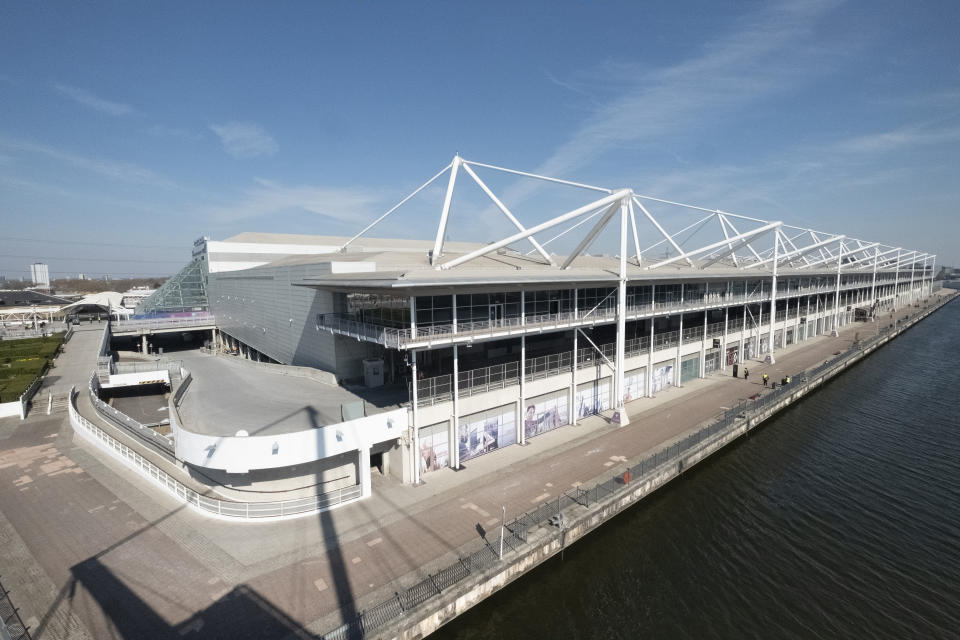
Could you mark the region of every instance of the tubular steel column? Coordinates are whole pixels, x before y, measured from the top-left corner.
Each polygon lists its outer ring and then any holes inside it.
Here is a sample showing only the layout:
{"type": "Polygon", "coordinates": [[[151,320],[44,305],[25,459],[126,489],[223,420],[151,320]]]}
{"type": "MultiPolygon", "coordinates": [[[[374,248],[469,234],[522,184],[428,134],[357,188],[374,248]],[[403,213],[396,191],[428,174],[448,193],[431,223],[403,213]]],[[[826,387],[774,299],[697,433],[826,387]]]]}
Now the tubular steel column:
{"type": "Polygon", "coordinates": [[[930,286],[929,290],[931,294],[933,291],[933,285],[936,273],[935,270],[936,254],[932,258],[931,269],[930,286]]]}
{"type": "Polygon", "coordinates": [[[911,259],[911,271],[909,289],[909,302],[912,306],[914,299],[914,279],[916,259],[917,252],[915,250],[911,259]]]}
{"type": "MultiPolygon", "coordinates": [[[[520,385],[520,413],[517,426],[518,432],[518,436],[517,440],[521,445],[525,445],[525,437],[524,416],[526,397],[526,384],[525,380],[526,362],[526,338],[525,333],[521,333],[521,354],[519,367],[520,385]]],[[[521,328],[525,332],[525,292],[521,290],[520,294],[521,318],[521,328]]]]}
{"type": "Polygon", "coordinates": [[[617,327],[615,364],[616,370],[615,392],[616,396],[614,406],[619,409],[619,425],[624,427],[629,421],[625,410],[624,401],[625,335],[627,274],[626,270],[627,260],[627,253],[628,213],[627,200],[621,201],[620,222],[620,256],[618,294],[617,327]]]}
{"type": "Polygon", "coordinates": [[[775,363],[774,351],[776,315],[777,272],[778,260],[779,236],[779,228],[774,234],[774,245],[772,275],[772,280],[770,308],[770,316],[771,320],[769,333],[768,335],[769,351],[767,361],[772,364],[775,363]]]}
{"type": "MultiPolygon", "coordinates": [[[[573,335],[573,350],[572,355],[571,384],[570,412],[571,418],[571,425],[577,426],[577,410],[576,403],[577,383],[578,361],[578,338],[579,328],[575,325],[573,335]]],[[[578,318],[578,290],[575,285],[573,296],[573,315],[575,322],[578,318]]]]}
{"type": "MultiPolygon", "coordinates": [[[[451,418],[451,436],[448,442],[450,464],[452,468],[459,469],[460,465],[458,440],[459,430],[459,374],[458,345],[454,344],[453,349],[452,398],[453,412],[451,418]]],[[[454,337],[456,337],[457,331],[457,295],[452,293],[452,328],[454,337]]]]}
{"type": "Polygon", "coordinates": [[[832,335],[834,337],[838,336],[839,310],[839,298],[841,278],[842,259],[844,248],[844,244],[841,240],[839,244],[836,285],[835,295],[834,312],[832,335]]]}
{"type": "Polygon", "coordinates": [[[654,316],[655,310],[655,285],[651,284],[651,315],[649,319],[650,324],[647,368],[645,376],[646,397],[653,397],[652,385],[653,365],[654,341],[654,332],[655,320],[654,316]]]}
{"type": "Polygon", "coordinates": [[[900,260],[901,252],[899,248],[897,251],[897,255],[895,271],[894,290],[894,295],[893,300],[894,308],[894,312],[899,303],[899,282],[900,260]]]}
{"type": "Polygon", "coordinates": [[[729,304],[731,281],[727,280],[726,297],[724,309],[725,313],[723,338],[721,350],[721,370],[725,372],[727,368],[727,359],[726,355],[727,351],[729,320],[729,304]]]}
{"type": "Polygon", "coordinates": [[[675,386],[680,387],[682,383],[682,371],[681,373],[682,359],[683,331],[684,303],[684,284],[681,282],[680,313],[680,323],[678,335],[678,344],[675,359],[675,386]]]}
{"type": "Polygon", "coordinates": [[[412,445],[412,462],[413,464],[411,478],[414,485],[420,484],[420,471],[419,466],[420,458],[418,408],[418,387],[417,364],[417,350],[410,350],[411,359],[412,393],[412,409],[413,425],[412,423],[413,434],[411,439],[412,445]]]}
{"type": "Polygon", "coordinates": [[[747,305],[745,303],[743,307],[742,326],[740,334],[739,348],[738,359],[740,363],[746,363],[744,346],[746,331],[747,305]]]}
{"type": "Polygon", "coordinates": [[[411,337],[413,339],[417,337],[416,314],[416,300],[415,296],[410,296],[409,306],[410,306],[411,337]]]}
{"type": "Polygon", "coordinates": [[[870,293],[870,298],[871,310],[876,301],[876,280],[878,263],[879,253],[879,246],[875,250],[875,257],[873,265],[872,283],[870,293]]]}
{"type": "Polygon", "coordinates": [[[702,338],[701,343],[700,366],[699,377],[703,378],[706,374],[705,369],[706,351],[707,329],[708,311],[704,309],[704,317],[702,338]]]}

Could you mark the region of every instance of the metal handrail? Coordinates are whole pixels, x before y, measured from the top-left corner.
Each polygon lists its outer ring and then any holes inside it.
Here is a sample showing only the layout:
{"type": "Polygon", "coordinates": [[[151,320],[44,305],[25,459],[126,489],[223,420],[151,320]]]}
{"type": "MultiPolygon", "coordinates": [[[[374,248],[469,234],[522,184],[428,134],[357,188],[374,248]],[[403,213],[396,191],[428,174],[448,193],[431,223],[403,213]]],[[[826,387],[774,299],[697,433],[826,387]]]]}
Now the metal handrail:
{"type": "Polygon", "coordinates": [[[117,332],[136,331],[148,329],[156,329],[185,327],[208,326],[215,325],[215,317],[212,313],[202,316],[197,316],[177,318],[163,318],[111,321],[112,331],[117,332]]]}
{"type": "Polygon", "coordinates": [[[80,414],[76,406],[78,392],[75,385],[71,390],[68,408],[72,425],[76,429],[78,424],[111,453],[139,471],[177,499],[205,513],[223,517],[253,520],[265,518],[280,518],[316,512],[359,498],[361,494],[361,486],[357,484],[330,492],[293,500],[266,502],[233,502],[201,495],[164,471],[129,447],[115,439],[98,426],[92,423],[80,414]]]}

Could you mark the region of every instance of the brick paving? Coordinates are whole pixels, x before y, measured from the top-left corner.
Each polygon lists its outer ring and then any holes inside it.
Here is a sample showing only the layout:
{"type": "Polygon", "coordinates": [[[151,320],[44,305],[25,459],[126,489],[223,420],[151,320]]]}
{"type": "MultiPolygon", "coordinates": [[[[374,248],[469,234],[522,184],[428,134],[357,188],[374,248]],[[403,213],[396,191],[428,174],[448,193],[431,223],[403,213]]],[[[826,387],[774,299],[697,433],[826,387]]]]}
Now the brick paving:
{"type": "Polygon", "coordinates": [[[855,333],[867,334],[874,325],[854,324],[843,329],[839,338],[819,337],[778,352],[776,364],[751,363],[751,382],[717,374],[630,404],[631,423],[623,428],[612,427],[601,416],[533,439],[527,447],[513,447],[469,462],[465,471],[428,474],[422,487],[376,486],[374,498],[326,513],[284,522],[251,524],[214,521],[189,511],[99,451],[75,439],[65,416],[0,421],[0,537],[20,552],[0,557],[0,573],[36,638],[185,637],[286,637],[302,629],[321,632],[338,610],[348,613],[417,580],[422,572],[449,562],[460,547],[479,544],[481,530],[496,543],[502,504],[509,519],[581,483],[590,486],[597,477],[610,475],[623,460],[635,458],[682,434],[738,400],[760,391],[759,377],[766,370],[773,380],[819,363],[849,346],[855,333]]]}

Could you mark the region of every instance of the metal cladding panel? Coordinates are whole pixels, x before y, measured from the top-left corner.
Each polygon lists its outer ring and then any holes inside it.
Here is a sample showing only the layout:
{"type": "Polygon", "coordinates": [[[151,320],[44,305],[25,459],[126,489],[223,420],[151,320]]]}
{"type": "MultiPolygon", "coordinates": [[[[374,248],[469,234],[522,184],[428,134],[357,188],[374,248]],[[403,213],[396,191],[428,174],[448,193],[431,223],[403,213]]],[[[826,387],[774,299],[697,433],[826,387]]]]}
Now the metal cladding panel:
{"type": "Polygon", "coordinates": [[[292,285],[290,283],[302,279],[307,265],[267,267],[209,275],[209,294],[211,309],[218,316],[217,325],[225,332],[281,363],[315,367],[336,373],[335,337],[326,331],[319,331],[314,320],[318,314],[333,312],[332,293],[292,285]]]}

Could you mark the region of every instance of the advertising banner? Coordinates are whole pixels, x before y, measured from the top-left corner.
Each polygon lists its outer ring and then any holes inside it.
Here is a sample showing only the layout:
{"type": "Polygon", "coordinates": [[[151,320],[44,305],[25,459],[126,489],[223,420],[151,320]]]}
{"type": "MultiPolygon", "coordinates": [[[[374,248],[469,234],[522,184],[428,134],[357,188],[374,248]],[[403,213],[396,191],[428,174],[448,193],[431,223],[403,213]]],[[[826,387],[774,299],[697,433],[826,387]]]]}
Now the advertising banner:
{"type": "Polygon", "coordinates": [[[673,375],[674,361],[671,360],[660,363],[655,366],[651,383],[652,385],[652,392],[656,393],[669,386],[673,386],[673,375]]]}
{"type": "Polygon", "coordinates": [[[610,378],[603,378],[605,379],[585,383],[578,386],[575,399],[576,405],[577,416],[581,418],[600,413],[603,410],[609,409],[610,403],[610,378]]]}
{"type": "Polygon", "coordinates": [[[624,379],[624,395],[623,402],[625,403],[644,396],[646,387],[645,374],[645,368],[641,368],[626,372],[624,379]]]}
{"type": "Polygon", "coordinates": [[[565,389],[536,397],[527,400],[524,417],[525,438],[531,438],[570,423],[568,408],[568,391],[565,389]]]}
{"type": "Polygon", "coordinates": [[[464,461],[516,443],[516,430],[514,404],[474,414],[461,418],[459,425],[459,452],[460,460],[464,461]]]}
{"type": "Polygon", "coordinates": [[[449,466],[449,451],[448,422],[444,422],[424,427],[419,430],[420,446],[420,470],[421,474],[449,466]]]}

